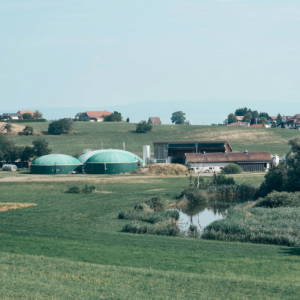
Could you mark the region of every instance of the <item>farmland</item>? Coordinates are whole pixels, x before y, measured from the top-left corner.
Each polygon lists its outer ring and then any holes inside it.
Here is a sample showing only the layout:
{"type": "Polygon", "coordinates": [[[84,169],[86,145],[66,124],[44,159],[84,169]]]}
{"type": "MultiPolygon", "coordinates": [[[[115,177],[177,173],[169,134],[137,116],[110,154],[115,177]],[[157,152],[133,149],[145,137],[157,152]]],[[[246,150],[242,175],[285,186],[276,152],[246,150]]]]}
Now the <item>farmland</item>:
{"type": "MultiPolygon", "coordinates": [[[[227,140],[234,151],[268,151],[272,154],[283,155],[289,150],[288,140],[300,134],[297,130],[254,128],[245,128],[221,126],[201,126],[159,125],[153,126],[152,131],[146,134],[141,134],[135,133],[135,124],[129,123],[75,122],[72,134],[59,136],[47,135],[48,122],[43,123],[22,123],[23,126],[29,125],[34,127],[35,131],[44,133],[43,137],[48,141],[53,153],[58,153],[76,156],[82,154],[82,149],[99,149],[103,143],[104,148],[115,148],[120,149],[124,141],[126,145],[126,150],[142,155],[142,145],[152,145],[152,141],[175,140],[227,140]]],[[[13,136],[12,139],[19,145],[30,146],[32,141],[39,137],[34,136],[13,136]]]]}
{"type": "MultiPolygon", "coordinates": [[[[73,177],[67,175],[43,176],[42,180],[36,175],[0,172],[1,203],[33,203],[37,206],[0,212],[0,276],[1,280],[0,293],[2,299],[183,299],[296,299],[300,291],[298,280],[300,273],[299,249],[289,247],[235,243],[156,236],[125,234],[120,231],[126,221],[117,219],[118,211],[132,208],[135,203],[142,202],[158,193],[169,203],[174,202],[174,197],[187,185],[187,180],[182,176],[129,176],[81,175],[73,177]],[[75,185],[82,186],[87,182],[96,186],[96,193],[85,195],[64,193],[68,188],[75,185]]],[[[263,175],[242,175],[237,180],[258,184],[263,180],[263,175]]]]}

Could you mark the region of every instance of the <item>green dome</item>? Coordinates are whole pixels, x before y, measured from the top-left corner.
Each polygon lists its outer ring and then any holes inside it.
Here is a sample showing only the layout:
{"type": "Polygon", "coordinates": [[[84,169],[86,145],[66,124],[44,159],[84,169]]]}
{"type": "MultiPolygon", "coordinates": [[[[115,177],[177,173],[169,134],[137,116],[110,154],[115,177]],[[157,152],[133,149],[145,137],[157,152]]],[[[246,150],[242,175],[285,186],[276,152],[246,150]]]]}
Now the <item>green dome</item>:
{"type": "MultiPolygon", "coordinates": [[[[102,150],[96,150],[88,152],[80,156],[78,159],[81,163],[86,163],[87,161],[91,161],[88,159],[92,157],[96,154],[104,153],[109,152],[109,153],[113,152],[117,153],[126,154],[135,159],[130,161],[138,161],[142,163],[144,163],[144,161],[138,156],[133,153],[127,151],[114,149],[104,149],[102,150]]],[[[93,162],[95,162],[94,159],[93,162]]],[[[104,161],[107,162],[109,161],[104,161]]]]}
{"type": "Polygon", "coordinates": [[[119,150],[106,150],[95,154],[89,158],[87,159],[86,163],[91,163],[89,162],[98,163],[129,163],[138,161],[133,156],[129,154],[125,151],[119,150]]]}
{"type": "Polygon", "coordinates": [[[45,166],[62,165],[80,165],[81,163],[79,160],[71,156],[62,154],[51,154],[49,155],[45,155],[38,158],[33,161],[31,165],[41,165],[45,166]]]}

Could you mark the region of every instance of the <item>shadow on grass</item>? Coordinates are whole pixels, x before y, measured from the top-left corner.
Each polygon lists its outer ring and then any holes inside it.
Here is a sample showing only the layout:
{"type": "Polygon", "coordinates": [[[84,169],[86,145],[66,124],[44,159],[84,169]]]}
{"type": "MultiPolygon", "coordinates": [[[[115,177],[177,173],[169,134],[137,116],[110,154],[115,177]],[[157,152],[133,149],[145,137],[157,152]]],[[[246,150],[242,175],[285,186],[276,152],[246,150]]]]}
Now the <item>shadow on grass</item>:
{"type": "Polygon", "coordinates": [[[297,247],[293,248],[292,247],[290,248],[285,248],[283,252],[282,250],[280,253],[287,254],[295,256],[300,256],[300,248],[295,248],[297,247]]]}

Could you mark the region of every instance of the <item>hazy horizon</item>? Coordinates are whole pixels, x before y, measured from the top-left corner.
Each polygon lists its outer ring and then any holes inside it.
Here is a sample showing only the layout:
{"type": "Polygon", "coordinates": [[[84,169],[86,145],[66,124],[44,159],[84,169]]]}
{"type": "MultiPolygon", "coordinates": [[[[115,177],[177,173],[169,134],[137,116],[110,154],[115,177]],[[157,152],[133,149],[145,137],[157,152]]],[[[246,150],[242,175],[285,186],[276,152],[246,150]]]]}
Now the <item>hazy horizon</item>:
{"type": "Polygon", "coordinates": [[[3,0],[0,9],[0,32],[1,36],[0,67],[1,112],[23,109],[44,109],[46,114],[56,108],[60,117],[59,110],[75,108],[123,108],[128,116],[131,108],[138,105],[142,118],[148,115],[144,112],[157,106],[156,115],[162,114],[165,121],[172,111],[171,107],[175,102],[176,110],[185,111],[185,103],[194,103],[186,111],[188,119],[196,123],[221,122],[233,108],[245,106],[261,110],[268,104],[270,114],[281,112],[288,114],[298,113],[295,103],[299,102],[300,89],[298,75],[300,64],[299,56],[300,38],[298,31],[300,27],[300,1],[213,0],[185,1],[181,0],[167,1],[137,1],[71,0],[57,1],[18,0],[14,1],[3,0]],[[221,103],[222,109],[216,108],[216,103],[221,103]],[[225,101],[231,102],[227,110],[225,101]],[[161,113],[159,103],[164,103],[161,113]]]}

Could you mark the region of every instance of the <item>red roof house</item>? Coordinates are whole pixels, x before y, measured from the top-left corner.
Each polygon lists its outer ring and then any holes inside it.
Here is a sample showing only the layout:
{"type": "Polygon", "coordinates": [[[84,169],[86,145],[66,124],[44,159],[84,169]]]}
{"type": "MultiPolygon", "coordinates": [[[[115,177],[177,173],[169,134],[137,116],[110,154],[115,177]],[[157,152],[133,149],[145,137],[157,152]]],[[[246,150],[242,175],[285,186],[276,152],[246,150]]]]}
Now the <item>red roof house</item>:
{"type": "Polygon", "coordinates": [[[162,123],[159,117],[149,117],[148,123],[155,125],[156,124],[162,124],[162,123]]]}
{"type": "Polygon", "coordinates": [[[111,112],[104,110],[106,111],[86,111],[82,118],[80,119],[83,121],[96,121],[100,122],[104,120],[103,116],[107,116],[112,114],[111,112]]]}

